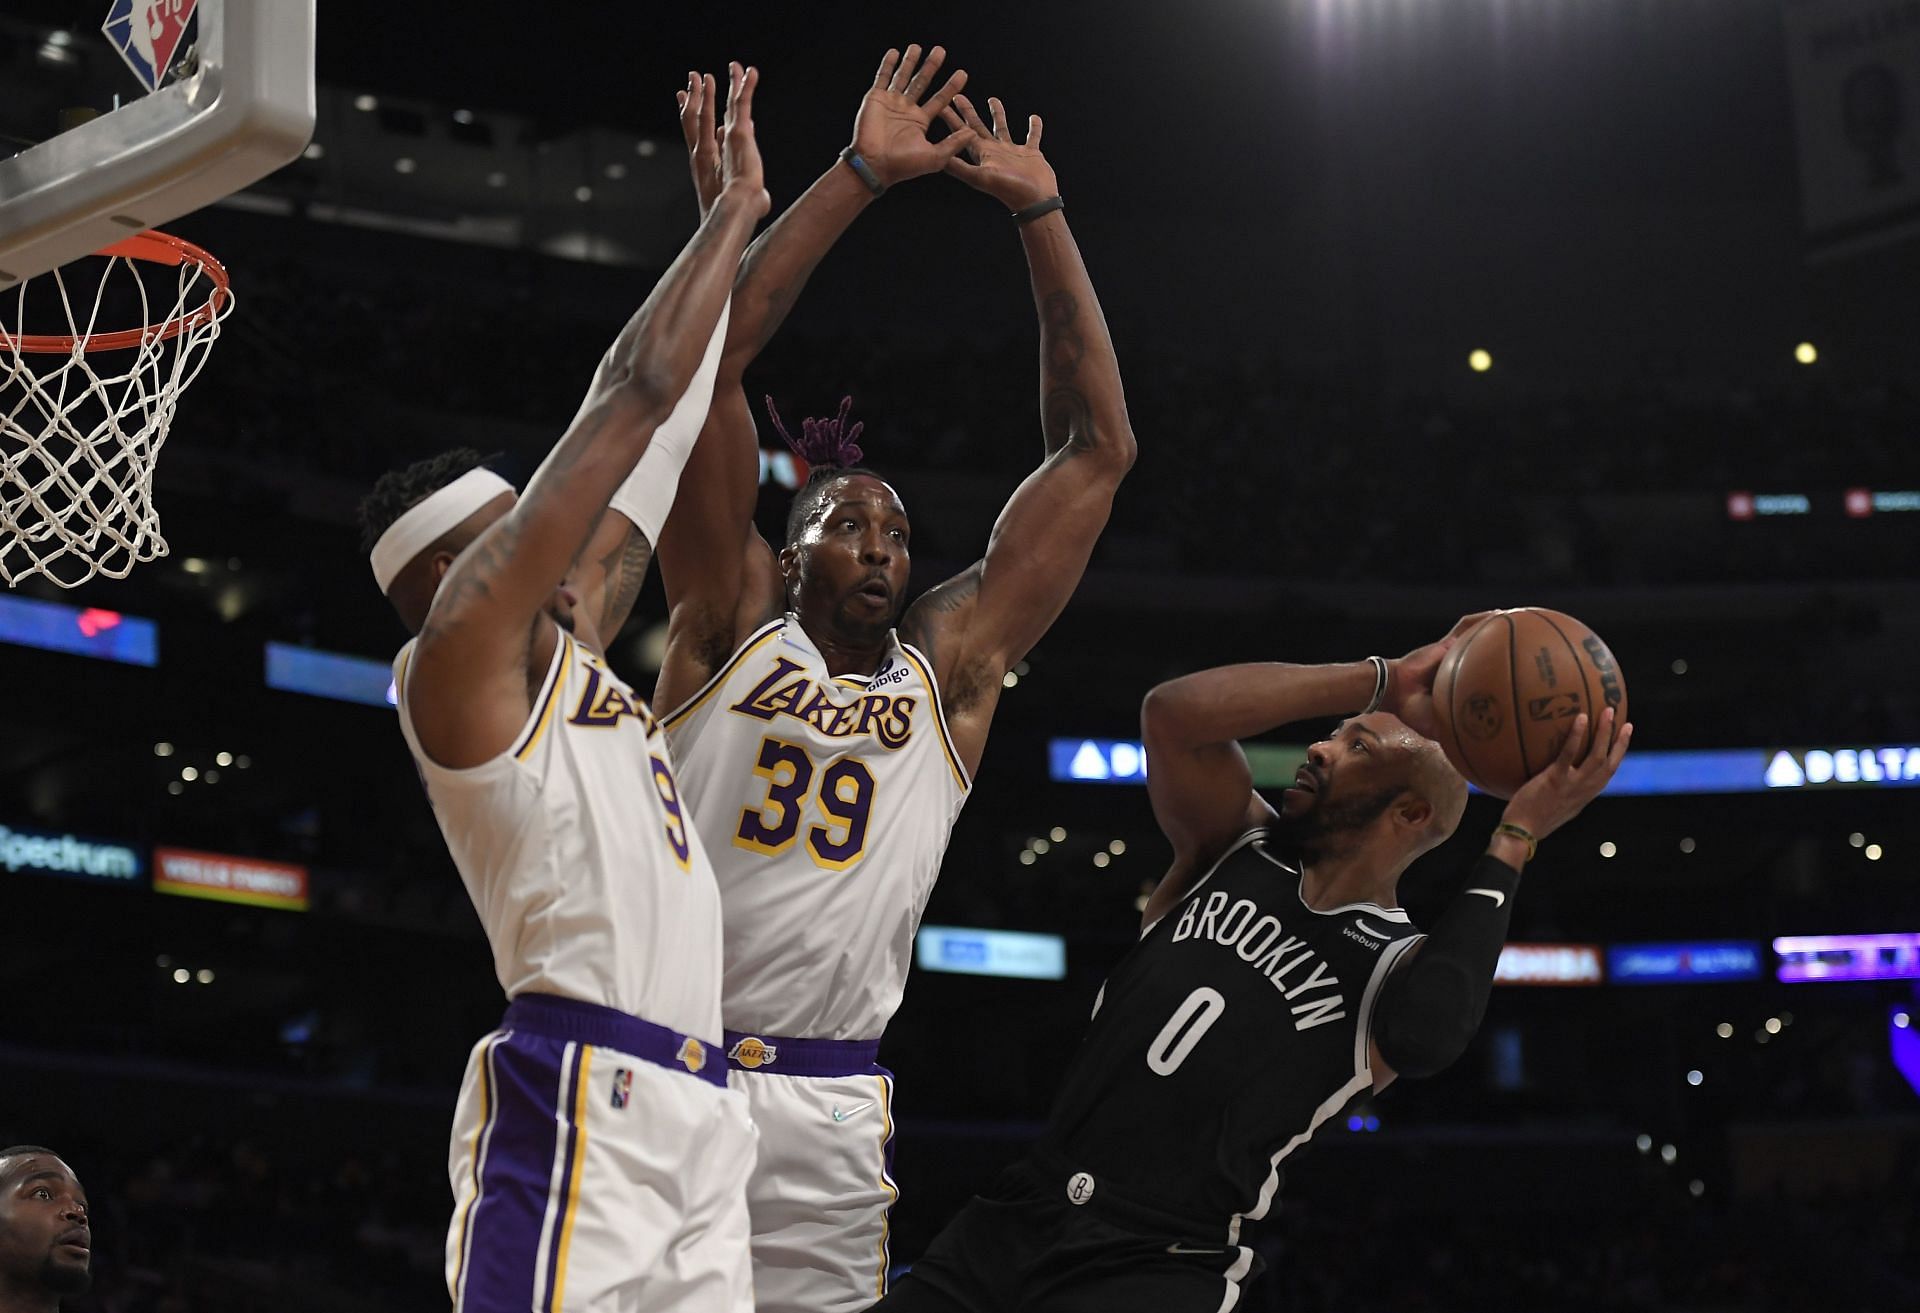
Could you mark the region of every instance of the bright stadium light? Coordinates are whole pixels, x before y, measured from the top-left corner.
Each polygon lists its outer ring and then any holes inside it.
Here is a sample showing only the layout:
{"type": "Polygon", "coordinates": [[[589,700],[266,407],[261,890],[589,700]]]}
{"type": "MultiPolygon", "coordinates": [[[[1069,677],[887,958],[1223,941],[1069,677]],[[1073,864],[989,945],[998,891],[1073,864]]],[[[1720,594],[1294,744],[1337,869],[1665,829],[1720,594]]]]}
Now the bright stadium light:
{"type": "Polygon", "coordinates": [[[1470,367],[1474,372],[1483,373],[1488,371],[1492,367],[1493,359],[1490,353],[1483,349],[1475,349],[1470,353],[1468,362],[1470,367]]]}
{"type": "Polygon", "coordinates": [[[1804,366],[1814,364],[1818,359],[1818,351],[1812,343],[1803,341],[1795,347],[1794,354],[1796,361],[1804,366]]]}

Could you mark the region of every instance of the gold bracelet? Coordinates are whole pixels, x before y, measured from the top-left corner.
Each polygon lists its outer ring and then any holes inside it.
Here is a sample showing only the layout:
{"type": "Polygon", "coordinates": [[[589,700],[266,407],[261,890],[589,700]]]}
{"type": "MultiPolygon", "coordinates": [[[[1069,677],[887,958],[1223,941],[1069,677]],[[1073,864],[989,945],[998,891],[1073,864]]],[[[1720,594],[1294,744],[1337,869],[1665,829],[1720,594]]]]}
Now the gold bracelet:
{"type": "Polygon", "coordinates": [[[1496,828],[1495,835],[1507,835],[1523,841],[1527,847],[1527,861],[1533,861],[1537,854],[1537,839],[1524,828],[1516,824],[1502,821],[1496,828]]]}

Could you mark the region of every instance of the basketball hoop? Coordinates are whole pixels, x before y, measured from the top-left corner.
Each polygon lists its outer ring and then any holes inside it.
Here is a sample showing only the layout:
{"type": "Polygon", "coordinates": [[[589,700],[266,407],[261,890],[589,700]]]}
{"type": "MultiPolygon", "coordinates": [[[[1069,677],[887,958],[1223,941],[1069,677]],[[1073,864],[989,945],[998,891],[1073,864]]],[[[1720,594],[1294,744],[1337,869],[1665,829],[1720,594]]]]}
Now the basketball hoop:
{"type": "Polygon", "coordinates": [[[153,501],[153,475],[181,393],[199,374],[233,304],[227,272],[214,257],[192,243],[157,231],[128,237],[98,253],[107,264],[91,294],[69,288],[86,277],[76,264],[24,282],[0,313],[0,577],[10,586],[37,573],[64,587],[75,587],[98,575],[124,579],[134,565],[167,555],[153,501]],[[95,329],[109,300],[139,315],[142,327],[110,331],[95,329]],[[65,332],[29,333],[29,286],[40,284],[34,311],[65,332]]]}

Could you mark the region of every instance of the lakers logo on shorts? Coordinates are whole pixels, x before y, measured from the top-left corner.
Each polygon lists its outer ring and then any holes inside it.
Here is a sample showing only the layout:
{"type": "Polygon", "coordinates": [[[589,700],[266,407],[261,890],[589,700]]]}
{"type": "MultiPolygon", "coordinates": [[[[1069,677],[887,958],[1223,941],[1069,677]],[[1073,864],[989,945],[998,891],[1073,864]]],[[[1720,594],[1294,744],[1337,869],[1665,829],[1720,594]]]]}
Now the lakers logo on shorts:
{"type": "Polygon", "coordinates": [[[707,1059],[705,1046],[694,1038],[686,1037],[675,1056],[689,1071],[697,1074],[705,1067],[707,1059]]]}
{"type": "Polygon", "coordinates": [[[632,1079],[630,1069],[616,1069],[612,1078],[611,1105],[615,1109],[625,1109],[629,1104],[632,1079]]]}
{"type": "Polygon", "coordinates": [[[770,1045],[756,1037],[745,1037],[738,1041],[728,1053],[728,1057],[745,1069],[753,1069],[773,1065],[777,1058],[777,1046],[770,1045]]]}

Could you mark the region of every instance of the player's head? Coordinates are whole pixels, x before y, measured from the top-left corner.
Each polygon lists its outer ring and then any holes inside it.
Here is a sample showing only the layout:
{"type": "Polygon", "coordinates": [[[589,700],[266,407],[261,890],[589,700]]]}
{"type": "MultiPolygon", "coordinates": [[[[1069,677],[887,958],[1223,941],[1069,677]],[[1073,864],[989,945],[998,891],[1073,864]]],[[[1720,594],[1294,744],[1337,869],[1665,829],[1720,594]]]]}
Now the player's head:
{"type": "Polygon", "coordinates": [[[1308,747],[1308,759],[1281,798],[1280,813],[1307,846],[1345,844],[1385,834],[1408,861],[1441,843],[1454,832],[1465,809],[1468,787],[1437,744],[1421,736],[1388,712],[1376,712],[1344,720],[1332,735],[1308,747]]]}
{"type": "MultiPolygon", "coordinates": [[[[370,555],[377,582],[410,632],[419,633],[442,579],[458,556],[512,509],[518,495],[510,483],[484,466],[487,458],[468,448],[456,448],[383,475],[359,505],[363,547],[370,555]]],[[[573,597],[561,581],[549,601],[548,611],[563,628],[573,629],[573,597]]]]}
{"type": "Polygon", "coordinates": [[[85,1193],[72,1169],[51,1150],[32,1144],[0,1149],[0,1292],[54,1296],[84,1293],[90,1287],[91,1238],[85,1193]]]}
{"type": "Polygon", "coordinates": [[[811,466],[808,480],[795,495],[789,511],[785,542],[779,558],[789,608],[797,612],[808,632],[830,634],[861,644],[878,642],[893,626],[901,610],[910,571],[910,524],[898,493],[875,472],[859,464],[863,454],[857,442],[863,423],[847,424],[852,398],[844,398],[835,419],[805,419],[802,438],[796,440],[781,423],[770,397],[766,401],[777,432],[811,466]]]}

